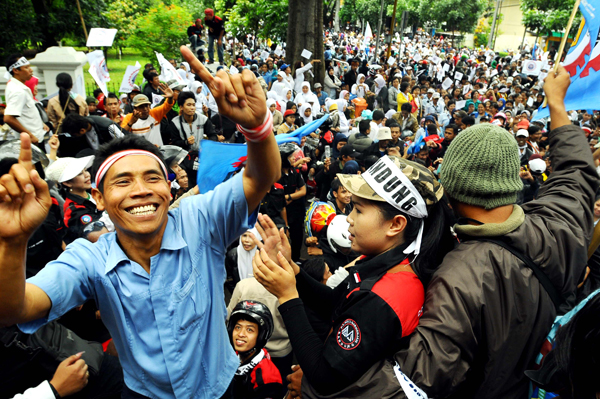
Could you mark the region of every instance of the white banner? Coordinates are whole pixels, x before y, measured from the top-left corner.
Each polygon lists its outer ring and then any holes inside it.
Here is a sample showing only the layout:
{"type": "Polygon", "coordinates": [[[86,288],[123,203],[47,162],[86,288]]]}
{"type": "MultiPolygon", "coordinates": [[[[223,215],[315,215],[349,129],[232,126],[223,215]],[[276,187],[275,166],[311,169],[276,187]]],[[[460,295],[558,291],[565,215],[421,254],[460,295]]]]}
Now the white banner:
{"type": "Polygon", "coordinates": [[[133,90],[133,86],[140,70],[141,66],[137,60],[135,66],[127,66],[119,91],[123,93],[129,93],[133,90]]]}
{"type": "Polygon", "coordinates": [[[106,64],[103,51],[101,50],[97,50],[87,54],[88,61],[90,65],[89,72],[96,82],[106,97],[108,95],[107,82],[109,82],[110,78],[106,64]]]}

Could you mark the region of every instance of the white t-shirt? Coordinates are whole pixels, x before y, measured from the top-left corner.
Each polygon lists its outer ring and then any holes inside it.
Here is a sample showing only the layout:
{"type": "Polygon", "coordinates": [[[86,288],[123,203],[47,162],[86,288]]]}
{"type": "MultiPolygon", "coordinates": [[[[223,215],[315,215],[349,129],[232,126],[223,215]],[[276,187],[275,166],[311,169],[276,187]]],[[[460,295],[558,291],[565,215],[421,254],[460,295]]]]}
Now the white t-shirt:
{"type": "Polygon", "coordinates": [[[5,94],[7,106],[6,105],[5,115],[10,115],[18,118],[19,122],[38,139],[39,142],[42,142],[44,137],[44,125],[38,110],[32,93],[30,89],[17,79],[13,78],[7,84],[5,94]]]}

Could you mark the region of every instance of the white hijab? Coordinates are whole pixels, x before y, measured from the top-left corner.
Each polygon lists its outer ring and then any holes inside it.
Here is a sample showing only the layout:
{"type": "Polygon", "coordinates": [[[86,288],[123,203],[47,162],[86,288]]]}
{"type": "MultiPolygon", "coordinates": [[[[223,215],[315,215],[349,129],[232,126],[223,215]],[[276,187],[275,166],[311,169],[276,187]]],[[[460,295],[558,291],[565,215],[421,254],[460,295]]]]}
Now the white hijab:
{"type": "Polygon", "coordinates": [[[309,123],[313,121],[314,118],[313,117],[312,109],[309,103],[304,103],[300,108],[299,113],[305,123],[309,123]],[[308,117],[305,116],[305,112],[307,108],[311,108],[311,115],[308,117]]]}
{"type": "MultiPolygon", "coordinates": [[[[240,280],[242,280],[253,276],[253,272],[252,261],[255,254],[257,250],[257,246],[250,250],[251,251],[246,251],[243,247],[240,236],[240,241],[237,248],[237,252],[238,260],[237,258],[238,270],[240,280]]],[[[261,237],[256,228],[252,228],[246,232],[250,232],[254,234],[256,238],[261,239],[261,237]]]]}

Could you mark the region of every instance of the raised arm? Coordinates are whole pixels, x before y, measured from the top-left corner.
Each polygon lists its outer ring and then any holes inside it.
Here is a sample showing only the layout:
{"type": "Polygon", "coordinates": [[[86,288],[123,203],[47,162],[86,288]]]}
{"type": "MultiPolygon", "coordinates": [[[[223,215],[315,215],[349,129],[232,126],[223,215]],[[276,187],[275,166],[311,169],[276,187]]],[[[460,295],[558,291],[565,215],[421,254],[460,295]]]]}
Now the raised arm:
{"type": "Polygon", "coordinates": [[[0,299],[0,325],[5,326],[37,319],[48,314],[51,304],[47,295],[39,288],[25,283],[25,266],[27,243],[30,236],[45,219],[52,204],[47,184],[39,175],[33,166],[31,159],[31,142],[28,134],[21,133],[21,149],[18,164],[13,165],[9,173],[0,177],[0,230],[0,299]]]}
{"type": "Polygon", "coordinates": [[[243,185],[249,213],[253,213],[274,182],[278,180],[281,172],[281,161],[277,144],[272,133],[272,118],[268,112],[264,93],[257,79],[249,70],[245,70],[240,74],[230,75],[223,70],[219,71],[214,77],[210,74],[187,47],[181,46],[181,53],[195,73],[199,74],[213,95],[218,106],[219,112],[239,125],[246,131],[245,135],[248,142],[248,156],[243,178],[243,185]],[[268,129],[271,133],[266,136],[260,135],[260,130],[265,124],[269,124],[268,129]]]}

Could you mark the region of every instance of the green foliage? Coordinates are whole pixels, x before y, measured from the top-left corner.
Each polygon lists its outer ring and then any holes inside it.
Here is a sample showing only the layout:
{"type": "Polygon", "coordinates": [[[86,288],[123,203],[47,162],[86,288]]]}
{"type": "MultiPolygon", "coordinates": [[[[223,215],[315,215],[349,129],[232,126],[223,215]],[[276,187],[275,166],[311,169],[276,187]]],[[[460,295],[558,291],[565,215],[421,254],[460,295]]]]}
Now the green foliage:
{"type": "MultiPolygon", "coordinates": [[[[562,31],[566,26],[575,2],[574,0],[522,0],[520,5],[523,15],[522,23],[526,26],[528,30],[542,34],[548,34],[554,31],[562,31]]],[[[578,28],[582,17],[578,14],[573,23],[570,34],[575,34],[578,28]]]]}
{"type": "Polygon", "coordinates": [[[288,6],[288,0],[238,0],[234,2],[231,0],[216,0],[215,5],[216,11],[226,18],[226,29],[235,37],[240,39],[247,34],[252,34],[262,38],[268,38],[285,40],[287,32],[288,6]]]}
{"type": "Polygon", "coordinates": [[[421,0],[418,11],[419,15],[428,15],[431,21],[441,26],[444,31],[473,32],[477,22],[484,12],[490,11],[492,5],[490,0],[474,0],[470,1],[456,0],[441,0],[437,1],[421,0]]]}
{"type": "Polygon", "coordinates": [[[154,50],[162,53],[166,58],[179,56],[179,46],[187,43],[186,30],[190,25],[191,15],[185,10],[181,6],[175,5],[166,6],[159,3],[138,19],[137,28],[127,40],[128,45],[140,50],[143,56],[151,59],[155,57],[154,50]]]}
{"type": "MultiPolygon", "coordinates": [[[[68,38],[85,46],[85,37],[75,2],[75,0],[40,0],[44,1],[48,8],[48,20],[49,34],[57,41],[68,38]]],[[[82,10],[84,20],[88,31],[94,27],[100,27],[104,28],[108,25],[108,21],[103,13],[106,8],[106,4],[104,0],[79,0],[82,10]]],[[[38,18],[46,18],[46,16],[38,15],[38,18]]]]}
{"type": "Polygon", "coordinates": [[[120,47],[137,29],[137,25],[139,18],[139,16],[145,14],[151,6],[151,0],[138,0],[134,1],[126,0],[111,0],[104,14],[109,23],[109,27],[119,29],[115,38],[115,45],[120,47]]]}
{"type": "MultiPolygon", "coordinates": [[[[485,18],[481,18],[475,30],[474,41],[475,47],[483,46],[487,46],[491,32],[493,21],[493,14],[486,19],[485,18]]],[[[500,13],[497,18],[496,24],[496,28],[502,23],[504,16],[500,13]]],[[[502,33],[499,29],[496,34],[500,35],[502,33]]]]}
{"type": "Polygon", "coordinates": [[[40,33],[32,26],[32,20],[35,16],[31,2],[19,0],[3,0],[2,11],[0,11],[0,36],[2,39],[0,42],[0,54],[2,54],[2,58],[0,62],[4,63],[4,58],[13,53],[20,52],[30,46],[32,42],[36,42],[40,33]]]}

